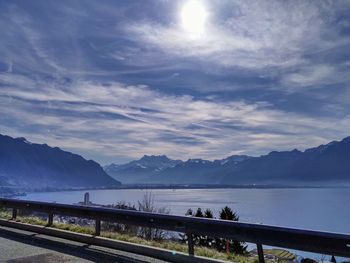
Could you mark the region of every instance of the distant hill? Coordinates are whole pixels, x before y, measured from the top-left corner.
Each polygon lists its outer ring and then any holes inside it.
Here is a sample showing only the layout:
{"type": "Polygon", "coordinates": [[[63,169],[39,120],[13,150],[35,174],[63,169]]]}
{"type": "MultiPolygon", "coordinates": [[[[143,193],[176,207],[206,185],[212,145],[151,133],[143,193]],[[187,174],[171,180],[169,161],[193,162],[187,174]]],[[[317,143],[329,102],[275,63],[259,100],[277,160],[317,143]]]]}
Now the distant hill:
{"type": "MultiPolygon", "coordinates": [[[[242,155],[236,155],[220,160],[211,161],[199,159],[190,159],[184,162],[178,160],[167,167],[162,167],[152,166],[152,169],[147,168],[136,167],[142,159],[118,166],[111,173],[111,165],[106,171],[119,180],[124,183],[143,184],[216,184],[221,185],[264,184],[307,185],[350,185],[350,136],[340,141],[334,141],[324,145],[302,151],[297,150],[277,152],[276,150],[260,157],[254,157],[242,155]]],[[[165,157],[169,162],[174,160],[165,157]]],[[[155,156],[149,158],[160,158],[155,156]]]]}
{"type": "Polygon", "coordinates": [[[13,138],[8,136],[0,135],[0,186],[13,186],[36,189],[53,188],[61,189],[68,188],[118,186],[120,183],[106,174],[99,164],[91,160],[88,161],[79,155],[64,151],[57,147],[53,148],[45,144],[36,144],[28,142],[25,138],[13,138]]]}

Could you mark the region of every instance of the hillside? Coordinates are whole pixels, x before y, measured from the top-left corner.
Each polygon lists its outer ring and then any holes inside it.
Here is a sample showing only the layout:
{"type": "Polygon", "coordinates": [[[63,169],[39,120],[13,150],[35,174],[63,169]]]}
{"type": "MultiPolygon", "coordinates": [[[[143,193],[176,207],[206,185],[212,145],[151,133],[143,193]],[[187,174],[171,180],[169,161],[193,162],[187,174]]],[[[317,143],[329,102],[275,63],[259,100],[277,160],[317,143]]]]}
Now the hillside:
{"type": "Polygon", "coordinates": [[[64,151],[57,147],[53,148],[45,144],[37,144],[31,143],[23,138],[13,138],[8,136],[0,135],[0,185],[7,186],[13,186],[36,189],[48,188],[56,188],[60,189],[69,188],[97,187],[116,186],[121,184],[106,174],[99,164],[91,160],[87,160],[79,155],[64,151]]]}

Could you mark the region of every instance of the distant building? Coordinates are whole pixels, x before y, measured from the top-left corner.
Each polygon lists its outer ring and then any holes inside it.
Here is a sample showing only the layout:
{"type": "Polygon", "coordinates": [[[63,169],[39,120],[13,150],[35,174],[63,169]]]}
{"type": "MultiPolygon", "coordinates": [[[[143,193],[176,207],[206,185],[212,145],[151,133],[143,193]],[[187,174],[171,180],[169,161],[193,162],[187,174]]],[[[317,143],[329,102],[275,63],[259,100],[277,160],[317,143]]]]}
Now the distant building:
{"type": "Polygon", "coordinates": [[[84,195],[84,200],[83,204],[85,205],[89,205],[90,203],[89,196],[89,192],[86,192],[84,195]]]}

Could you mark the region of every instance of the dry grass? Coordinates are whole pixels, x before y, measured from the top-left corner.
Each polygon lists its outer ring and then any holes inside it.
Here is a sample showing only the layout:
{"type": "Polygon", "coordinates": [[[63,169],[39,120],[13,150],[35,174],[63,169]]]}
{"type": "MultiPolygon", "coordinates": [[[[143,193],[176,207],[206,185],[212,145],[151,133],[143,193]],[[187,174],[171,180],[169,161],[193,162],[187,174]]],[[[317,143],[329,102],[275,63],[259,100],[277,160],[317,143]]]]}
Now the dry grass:
{"type": "MultiPolygon", "coordinates": [[[[179,242],[164,240],[160,241],[150,240],[146,240],[137,236],[124,234],[113,232],[102,231],[100,236],[121,241],[161,248],[177,252],[187,253],[188,251],[187,245],[179,242]]],[[[257,256],[229,255],[225,253],[219,252],[217,250],[204,247],[195,246],[195,255],[210,258],[242,263],[245,262],[249,263],[253,263],[258,262],[257,256]]],[[[93,235],[94,233],[94,228],[90,226],[81,226],[73,224],[54,223],[51,227],[55,228],[74,232],[93,235]]],[[[16,221],[30,224],[43,226],[47,225],[47,221],[41,219],[37,217],[28,216],[24,217],[22,216],[18,216],[16,221]]],[[[11,213],[4,211],[0,211],[0,218],[7,219],[11,219],[11,213]]]]}

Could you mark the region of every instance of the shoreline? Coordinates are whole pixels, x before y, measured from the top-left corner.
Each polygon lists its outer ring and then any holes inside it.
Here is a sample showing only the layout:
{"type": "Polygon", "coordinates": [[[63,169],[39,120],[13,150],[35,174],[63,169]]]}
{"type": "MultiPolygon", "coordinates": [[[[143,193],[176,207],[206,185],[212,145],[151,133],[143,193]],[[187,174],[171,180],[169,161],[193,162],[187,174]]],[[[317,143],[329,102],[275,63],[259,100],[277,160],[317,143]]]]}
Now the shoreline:
{"type": "MultiPolygon", "coordinates": [[[[38,193],[63,192],[80,191],[103,190],[157,190],[161,189],[168,190],[184,190],[209,189],[207,190],[214,189],[346,189],[350,188],[350,186],[336,186],[338,185],[324,186],[316,185],[312,186],[302,185],[303,186],[289,185],[203,185],[199,184],[187,185],[173,185],[141,184],[127,184],[122,186],[114,187],[95,187],[73,188],[66,188],[62,189],[56,188],[32,189],[10,187],[14,192],[1,196],[4,198],[14,198],[22,196],[26,196],[27,194],[38,193]]],[[[0,186],[0,191],[2,187],[3,188],[10,188],[0,186]]]]}
{"type": "Polygon", "coordinates": [[[33,192],[60,192],[73,191],[96,190],[118,190],[131,189],[129,190],[136,189],[134,190],[142,189],[140,190],[149,189],[165,189],[169,190],[178,189],[312,189],[343,188],[350,188],[350,186],[338,186],[334,185],[328,186],[321,186],[317,185],[311,186],[306,186],[284,185],[195,185],[197,184],[189,185],[163,185],[143,184],[145,185],[139,184],[127,184],[122,186],[114,187],[94,187],[74,188],[56,189],[58,188],[37,189],[31,190],[27,189],[23,189],[24,191],[33,192]]]}

